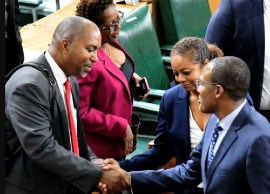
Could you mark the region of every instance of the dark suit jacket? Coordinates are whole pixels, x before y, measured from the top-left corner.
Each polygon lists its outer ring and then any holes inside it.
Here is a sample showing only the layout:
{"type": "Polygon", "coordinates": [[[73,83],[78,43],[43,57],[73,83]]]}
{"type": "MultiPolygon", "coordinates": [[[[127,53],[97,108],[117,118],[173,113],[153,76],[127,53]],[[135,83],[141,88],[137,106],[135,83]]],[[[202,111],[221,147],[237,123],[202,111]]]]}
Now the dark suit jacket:
{"type": "Polygon", "coordinates": [[[164,94],[161,101],[160,106],[158,118],[158,123],[156,131],[157,134],[155,139],[155,143],[152,149],[148,150],[144,153],[133,157],[129,160],[121,161],[120,164],[122,168],[129,171],[134,170],[155,169],[163,165],[169,161],[172,156],[176,156],[177,162],[179,164],[186,162],[189,158],[189,154],[191,150],[190,136],[189,125],[189,96],[185,89],[179,84],[167,90],[164,94]]]}
{"type": "Polygon", "coordinates": [[[255,107],[258,111],[260,103],[262,90],[264,66],[265,38],[264,25],[264,21],[263,0],[222,0],[220,3],[218,8],[210,20],[205,37],[206,42],[217,44],[223,51],[226,56],[237,56],[246,62],[251,72],[251,83],[249,91],[254,103],[255,107]]]}
{"type": "Polygon", "coordinates": [[[208,194],[249,194],[253,193],[260,194],[265,194],[270,193],[270,168],[270,125],[266,118],[262,116],[252,107],[247,103],[240,112],[233,122],[230,128],[224,138],[215,156],[211,165],[208,170],[205,170],[207,154],[214,127],[217,119],[215,115],[211,117],[207,125],[204,135],[201,142],[191,153],[191,159],[186,164],[182,164],[167,170],[136,172],[131,172],[131,181],[133,193],[136,194],[153,193],[158,191],[173,190],[199,181],[203,178],[204,192],[208,194]]]}
{"type": "MultiPolygon", "coordinates": [[[[78,111],[77,112],[78,123],[77,128],[80,152],[80,157],[78,157],[70,151],[70,141],[68,127],[68,122],[64,103],[57,84],[54,87],[55,93],[50,92],[50,85],[48,79],[43,73],[32,67],[22,67],[14,73],[12,77],[7,82],[5,86],[6,136],[6,152],[11,155],[6,162],[5,176],[6,184],[6,193],[29,193],[42,194],[48,193],[52,194],[69,193],[87,193],[97,182],[101,174],[101,168],[94,165],[90,162],[90,155],[93,155],[86,145],[83,130],[78,111]],[[50,95],[54,95],[52,102],[50,95]]],[[[79,110],[78,101],[79,90],[75,78],[71,78],[72,88],[72,93],[76,109],[79,110]]],[[[43,53],[35,62],[43,64],[52,74],[51,69],[43,53]]]]}
{"type": "MultiPolygon", "coordinates": [[[[181,164],[185,162],[190,158],[189,155],[191,151],[190,133],[189,116],[189,95],[185,89],[179,84],[164,92],[160,105],[158,120],[158,124],[156,132],[157,134],[155,139],[155,143],[152,149],[148,150],[142,154],[137,155],[133,157],[129,160],[121,161],[120,166],[124,169],[128,171],[142,170],[151,169],[155,169],[165,164],[169,161],[172,156],[176,156],[177,164],[181,164]]],[[[175,193],[185,193],[182,189],[175,193]]]]}
{"type": "Polygon", "coordinates": [[[6,29],[8,36],[5,40],[5,74],[6,74],[12,69],[20,64],[22,64],[24,60],[24,55],[22,45],[22,41],[20,33],[18,28],[20,20],[20,16],[19,5],[18,0],[7,0],[7,5],[8,19],[6,29]]]}

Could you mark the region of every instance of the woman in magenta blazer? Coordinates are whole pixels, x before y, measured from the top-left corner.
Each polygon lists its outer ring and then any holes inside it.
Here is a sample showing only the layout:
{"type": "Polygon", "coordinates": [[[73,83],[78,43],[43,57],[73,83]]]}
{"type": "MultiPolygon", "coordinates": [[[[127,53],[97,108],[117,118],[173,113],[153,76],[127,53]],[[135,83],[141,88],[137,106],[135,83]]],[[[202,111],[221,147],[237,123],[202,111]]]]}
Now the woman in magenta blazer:
{"type": "MultiPolygon", "coordinates": [[[[83,122],[86,138],[88,144],[96,155],[101,158],[113,158],[119,161],[125,158],[126,155],[132,151],[133,141],[133,136],[130,128],[132,113],[133,89],[142,78],[134,73],[135,67],[134,61],[124,49],[117,41],[121,26],[121,22],[123,17],[123,13],[117,10],[112,0],[105,1],[91,0],[79,2],[76,12],[76,15],[89,19],[98,25],[102,36],[102,45],[98,52],[98,60],[94,65],[91,71],[83,78],[78,76],[78,81],[80,88],[80,114],[83,122]]],[[[90,45],[88,49],[90,53],[94,48],[90,45]]]]}

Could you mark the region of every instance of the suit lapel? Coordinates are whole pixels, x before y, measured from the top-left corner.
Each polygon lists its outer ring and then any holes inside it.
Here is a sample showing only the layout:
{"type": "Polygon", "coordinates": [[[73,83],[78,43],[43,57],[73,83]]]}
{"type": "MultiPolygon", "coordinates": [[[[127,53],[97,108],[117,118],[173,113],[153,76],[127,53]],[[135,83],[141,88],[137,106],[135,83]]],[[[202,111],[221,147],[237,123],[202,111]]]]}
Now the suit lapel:
{"type": "Polygon", "coordinates": [[[208,170],[207,167],[208,158],[207,158],[211,140],[214,128],[215,128],[215,125],[218,119],[217,118],[215,115],[212,115],[207,124],[205,131],[203,142],[202,157],[201,161],[202,165],[202,170],[203,174],[208,172],[205,172],[208,170]]]}
{"type": "MultiPolygon", "coordinates": [[[[211,178],[218,165],[225,156],[228,151],[234,142],[236,141],[237,137],[236,130],[239,129],[240,126],[232,126],[228,131],[223,140],[212,162],[210,166],[207,170],[207,175],[209,183],[211,180],[211,178]]],[[[206,163],[207,162],[207,158],[205,158],[206,163]]]]}
{"type": "Polygon", "coordinates": [[[111,62],[107,60],[105,60],[105,68],[118,79],[124,84],[126,88],[129,88],[128,82],[125,80],[127,80],[125,76],[119,68],[111,62]]]}
{"type": "Polygon", "coordinates": [[[78,110],[79,110],[78,100],[79,92],[78,90],[77,92],[77,87],[75,83],[76,81],[74,77],[70,77],[71,85],[71,91],[74,105],[77,111],[78,110]]]}
{"type": "Polygon", "coordinates": [[[64,138],[66,145],[67,149],[71,150],[70,139],[70,137],[68,129],[69,129],[68,122],[67,113],[66,111],[64,102],[62,96],[58,87],[57,85],[56,96],[56,100],[59,110],[61,114],[60,114],[62,122],[62,126],[61,130],[63,131],[64,138]]]}
{"type": "MultiPolygon", "coordinates": [[[[111,61],[107,60],[103,60],[105,59],[103,58],[107,55],[106,54],[103,49],[104,48],[100,48],[99,55],[100,55],[100,59],[105,61],[104,62],[104,65],[106,70],[110,72],[115,78],[120,80],[124,85],[125,86],[125,90],[130,100],[131,98],[129,84],[125,76],[121,70],[111,61]]],[[[127,57],[131,60],[132,64],[134,64],[133,60],[130,58],[129,57],[129,56],[122,48],[117,45],[113,45],[115,46],[121,50],[121,51],[125,53],[126,57],[127,57]]]]}
{"type": "MultiPolygon", "coordinates": [[[[220,145],[218,150],[209,168],[208,170],[207,168],[207,180],[208,184],[207,185],[210,183],[214,173],[216,169],[219,164],[224,158],[229,150],[237,139],[238,137],[237,132],[238,130],[242,130],[242,126],[244,122],[245,119],[249,113],[251,109],[249,104],[247,102],[245,105],[238,115],[234,120],[232,124],[224,138],[220,145]]],[[[209,133],[210,139],[210,141],[208,138],[208,146],[206,150],[208,151],[211,139],[211,135],[209,133]]],[[[205,158],[204,159],[206,165],[207,158],[204,154],[205,158]]]]}
{"type": "MultiPolygon", "coordinates": [[[[61,94],[57,84],[56,85],[52,87],[57,87],[54,89],[55,93],[55,100],[57,105],[57,109],[59,109],[59,120],[61,120],[61,126],[58,126],[62,132],[62,133],[64,137],[65,147],[70,150],[71,150],[70,140],[68,128],[68,122],[67,115],[64,102],[61,94]]],[[[44,65],[52,76],[53,76],[53,79],[56,80],[50,66],[45,57],[43,53],[41,56],[40,56],[35,60],[33,60],[37,63],[40,63],[44,65]]],[[[50,105],[53,106],[54,106],[54,104],[50,105]]]]}
{"type": "Polygon", "coordinates": [[[188,151],[187,152],[187,159],[189,158],[189,154],[191,151],[190,132],[190,127],[189,122],[185,122],[189,120],[190,113],[189,112],[189,93],[180,85],[182,84],[179,84],[173,87],[179,87],[179,92],[177,96],[177,108],[175,108],[175,114],[173,114],[175,122],[178,123],[177,126],[182,126],[182,130],[179,131],[179,127],[176,127],[175,135],[179,136],[179,139],[183,139],[185,142],[185,146],[188,151]],[[178,116],[181,115],[180,117],[178,116]]]}
{"type": "Polygon", "coordinates": [[[89,160],[90,156],[89,155],[88,148],[85,139],[85,137],[82,124],[80,117],[79,110],[79,98],[78,100],[79,94],[79,89],[77,84],[77,81],[75,77],[70,77],[71,85],[72,87],[72,91],[71,89],[74,104],[74,108],[75,107],[77,111],[76,110],[77,118],[77,131],[78,143],[80,152],[80,156],[85,158],[85,159],[89,160]]]}

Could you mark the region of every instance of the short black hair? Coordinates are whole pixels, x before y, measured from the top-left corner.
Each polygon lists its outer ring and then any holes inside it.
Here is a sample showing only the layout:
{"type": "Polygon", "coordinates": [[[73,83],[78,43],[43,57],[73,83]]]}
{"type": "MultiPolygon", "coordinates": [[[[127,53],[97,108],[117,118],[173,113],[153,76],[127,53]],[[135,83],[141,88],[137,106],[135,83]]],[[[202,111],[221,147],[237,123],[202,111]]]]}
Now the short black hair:
{"type": "Polygon", "coordinates": [[[250,83],[250,71],[248,67],[245,62],[241,59],[237,57],[231,56],[228,56],[224,57],[219,57],[214,59],[210,61],[209,65],[213,65],[212,72],[211,82],[220,84],[225,90],[232,99],[237,100],[244,98],[245,98],[249,89],[250,83]]]}

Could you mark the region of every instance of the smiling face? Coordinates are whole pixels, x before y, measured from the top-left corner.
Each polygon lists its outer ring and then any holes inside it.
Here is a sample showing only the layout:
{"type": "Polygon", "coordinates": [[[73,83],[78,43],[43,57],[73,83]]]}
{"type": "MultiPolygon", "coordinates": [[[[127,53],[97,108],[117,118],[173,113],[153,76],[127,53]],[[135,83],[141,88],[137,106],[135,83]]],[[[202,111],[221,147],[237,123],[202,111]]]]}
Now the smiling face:
{"type": "Polygon", "coordinates": [[[202,71],[201,66],[199,63],[192,63],[190,59],[187,55],[172,55],[171,58],[171,64],[174,76],[176,81],[182,85],[188,92],[195,91],[196,91],[196,86],[195,81],[198,80],[201,72],[202,71]]]}
{"type": "Polygon", "coordinates": [[[86,24],[85,29],[83,34],[79,36],[74,38],[72,41],[66,40],[67,44],[67,50],[65,59],[65,63],[67,63],[70,65],[66,65],[66,69],[65,72],[67,76],[72,75],[76,76],[80,74],[83,78],[90,70],[93,65],[93,63],[97,61],[97,51],[101,44],[101,37],[100,32],[97,27],[96,27],[92,25],[87,25],[86,24]]]}
{"type": "Polygon", "coordinates": [[[101,21],[103,21],[101,25],[100,26],[99,25],[102,36],[102,43],[110,43],[118,40],[118,37],[120,32],[121,26],[122,16],[121,12],[120,14],[113,3],[112,5],[110,5],[101,13],[99,17],[101,21]],[[109,28],[111,25],[111,30],[109,30],[109,28]]]}

